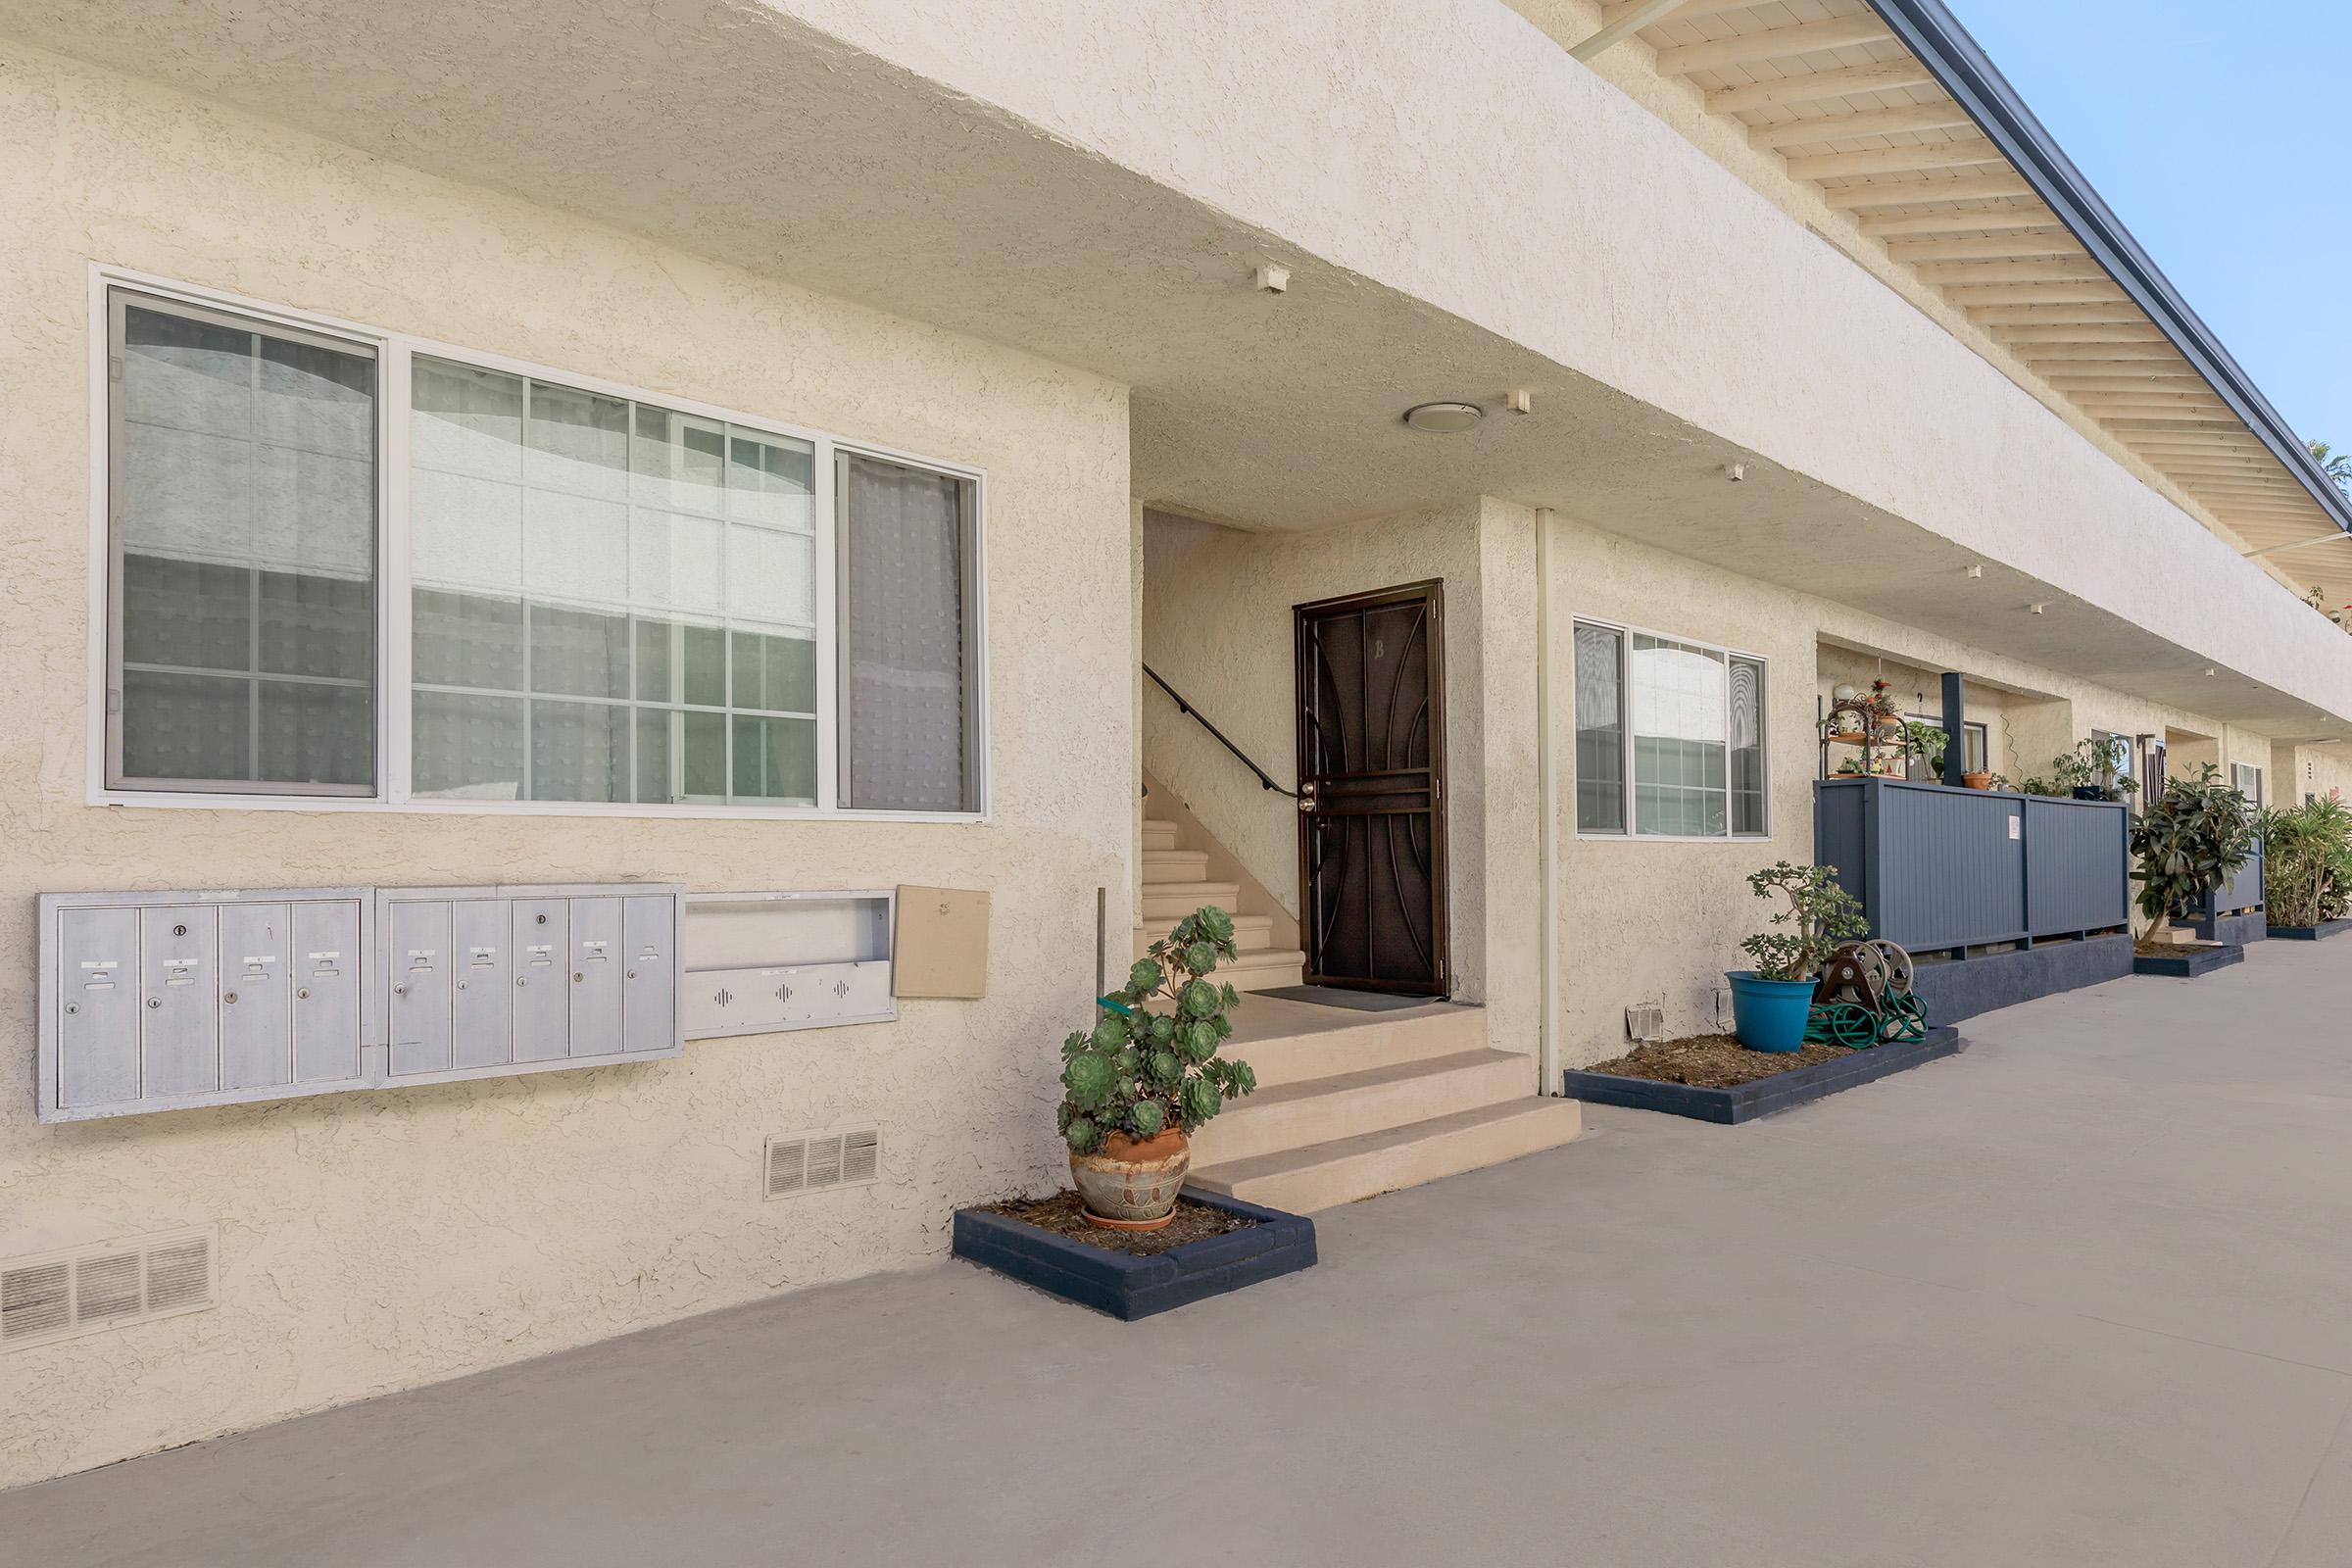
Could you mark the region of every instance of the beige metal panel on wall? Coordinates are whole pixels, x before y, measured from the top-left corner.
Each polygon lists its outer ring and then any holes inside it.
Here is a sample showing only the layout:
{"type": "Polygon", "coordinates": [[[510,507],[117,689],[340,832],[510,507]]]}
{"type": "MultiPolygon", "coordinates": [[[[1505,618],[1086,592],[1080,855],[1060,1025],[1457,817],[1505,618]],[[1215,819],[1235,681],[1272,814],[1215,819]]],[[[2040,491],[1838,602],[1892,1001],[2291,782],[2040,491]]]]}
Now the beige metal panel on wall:
{"type": "Polygon", "coordinates": [[[897,891],[894,995],[900,998],[976,1000],[986,996],[987,983],[990,896],[987,892],[901,885],[897,891]]]}

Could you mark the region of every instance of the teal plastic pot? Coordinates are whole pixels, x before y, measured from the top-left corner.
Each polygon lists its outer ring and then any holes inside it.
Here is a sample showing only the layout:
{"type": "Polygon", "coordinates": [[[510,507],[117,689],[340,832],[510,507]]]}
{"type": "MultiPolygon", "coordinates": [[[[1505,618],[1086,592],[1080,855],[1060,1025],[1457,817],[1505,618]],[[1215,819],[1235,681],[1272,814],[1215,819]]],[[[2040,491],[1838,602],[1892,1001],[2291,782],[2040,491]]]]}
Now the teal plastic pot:
{"type": "Polygon", "coordinates": [[[1814,981],[1778,981],[1759,978],[1751,971],[1730,971],[1727,975],[1733,990],[1737,1037],[1746,1049],[1773,1054],[1796,1053],[1802,1047],[1816,986],[1814,981]]]}

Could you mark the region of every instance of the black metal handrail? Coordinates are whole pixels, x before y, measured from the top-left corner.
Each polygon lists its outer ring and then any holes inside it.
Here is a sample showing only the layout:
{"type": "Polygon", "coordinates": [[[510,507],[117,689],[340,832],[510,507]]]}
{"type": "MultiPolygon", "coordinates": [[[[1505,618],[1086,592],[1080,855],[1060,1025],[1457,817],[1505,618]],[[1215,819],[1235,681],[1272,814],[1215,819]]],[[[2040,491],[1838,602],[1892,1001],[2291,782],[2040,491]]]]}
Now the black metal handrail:
{"type": "Polygon", "coordinates": [[[1146,662],[1142,667],[1145,674],[1173,700],[1181,712],[1198,723],[1257,777],[1263,788],[1292,799],[1298,799],[1297,792],[1279,785],[1211,721],[1198,710],[1162,677],[1146,662]]]}

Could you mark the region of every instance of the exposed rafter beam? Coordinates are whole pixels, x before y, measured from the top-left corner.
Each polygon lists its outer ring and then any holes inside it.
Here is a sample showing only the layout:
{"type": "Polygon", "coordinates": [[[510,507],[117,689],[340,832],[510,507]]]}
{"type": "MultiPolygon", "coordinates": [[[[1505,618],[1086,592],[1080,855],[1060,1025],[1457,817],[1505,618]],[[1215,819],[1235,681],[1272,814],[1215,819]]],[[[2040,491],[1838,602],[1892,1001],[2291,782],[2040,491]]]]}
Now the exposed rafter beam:
{"type": "Polygon", "coordinates": [[[2325,535],[2267,547],[2245,553],[2248,559],[2271,556],[2290,551],[2300,550],[2319,545],[2334,543],[2352,539],[2352,534],[2340,531],[2331,531],[2325,535]]]}
{"type": "Polygon", "coordinates": [[[1907,61],[1828,70],[1725,88],[1707,95],[1706,106],[1711,113],[1729,115],[1796,104],[1822,102],[1874,93],[1900,91],[1934,83],[1933,72],[1919,62],[1907,61]]]}
{"type": "Polygon", "coordinates": [[[2068,362],[2132,363],[2185,365],[2173,344],[2158,342],[2091,342],[2022,344],[2012,346],[2020,357],[2036,363],[2057,364],[2068,362]]]}
{"type": "Polygon", "coordinates": [[[1769,150],[1813,143],[1827,143],[1861,137],[1933,131],[1973,124],[1965,111],[1947,99],[1937,104],[1820,116],[1759,126],[1750,132],[1750,145],[1769,150]]]}
{"type": "Polygon", "coordinates": [[[2012,262],[1973,262],[1919,265],[1916,271],[1923,280],[1945,286],[2020,283],[2085,283],[2110,281],[2098,265],[2086,256],[2012,262]]]}
{"type": "Polygon", "coordinates": [[[2029,196],[2034,193],[2025,177],[2010,172],[1944,179],[1855,185],[1829,189],[1823,194],[1829,206],[1843,210],[1915,206],[1968,200],[2029,196]]]}
{"type": "MultiPolygon", "coordinates": [[[[2083,375],[2069,373],[2046,376],[2052,386],[2071,395],[2083,392],[2115,392],[2133,394],[2152,389],[2154,385],[2149,379],[2083,375]]],[[[2249,450],[2261,450],[2258,446],[2249,450]]],[[[2190,383],[2177,383],[2183,386],[2190,383]]]]}
{"type": "Polygon", "coordinates": [[[2079,304],[2083,305],[2124,303],[2124,292],[2109,282],[2020,282],[1990,285],[1946,285],[1952,302],[1964,308],[2042,304],[2079,304]]]}
{"type": "Polygon", "coordinates": [[[2003,326],[2125,324],[2135,325],[2145,323],[2148,317],[2134,304],[2118,302],[2101,304],[2053,305],[2006,305],[1972,309],[1969,314],[1977,324],[1984,326],[2003,326]]]}
{"type": "Polygon", "coordinates": [[[1912,265],[1942,261],[2004,260],[2065,256],[2083,257],[2081,247],[2064,229],[2054,227],[1997,234],[1902,241],[1888,245],[1889,256],[1912,265]]]}
{"type": "Polygon", "coordinates": [[[1590,61],[1619,42],[1682,10],[1697,8],[1698,0],[1630,0],[1625,4],[1614,8],[1605,23],[1594,32],[1571,48],[1570,53],[1580,61],[1590,61]]]}
{"type": "Polygon", "coordinates": [[[2005,162],[1998,148],[1988,140],[1980,137],[1964,140],[1922,143],[1851,152],[1815,155],[1788,159],[1786,167],[1791,177],[1812,180],[1869,177],[1890,173],[1997,165],[2005,162]]]}
{"type": "Polygon", "coordinates": [[[1984,208],[1865,218],[1858,222],[1862,232],[1870,237],[1893,240],[1903,237],[1991,231],[2062,228],[2055,216],[2039,206],[1984,208]]]}
{"type": "Polygon", "coordinates": [[[2171,409],[2162,405],[2130,403],[2093,404],[2078,399],[2085,411],[2118,431],[2155,425],[2167,425],[2190,428],[2205,427],[2226,431],[2239,422],[2234,415],[2225,408],[2203,409],[2171,409]]]}
{"type": "Polygon", "coordinates": [[[2024,324],[1988,324],[1985,328],[1996,340],[2012,346],[2021,344],[2167,343],[2161,331],[2151,324],[2080,322],[2076,323],[2024,324]]]}
{"type": "Polygon", "coordinates": [[[1661,49],[1657,57],[1660,71],[1674,74],[1792,58],[1838,48],[1890,41],[1894,33],[1873,14],[1781,27],[1708,42],[1661,49]]]}

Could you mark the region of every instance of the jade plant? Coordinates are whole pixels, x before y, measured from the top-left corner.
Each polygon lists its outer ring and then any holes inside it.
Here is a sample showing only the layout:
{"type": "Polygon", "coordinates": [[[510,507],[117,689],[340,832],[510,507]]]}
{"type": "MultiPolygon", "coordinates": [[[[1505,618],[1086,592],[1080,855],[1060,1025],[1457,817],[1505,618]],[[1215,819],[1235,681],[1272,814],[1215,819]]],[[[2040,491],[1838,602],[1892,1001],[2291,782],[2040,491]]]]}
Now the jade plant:
{"type": "Polygon", "coordinates": [[[2193,906],[2238,872],[2255,850],[2256,812],[2243,793],[2222,781],[2218,768],[2207,762],[2196,774],[2171,779],[2131,827],[2130,849],[2136,861],[2131,879],[2141,884],[2136,905],[2150,922],[2149,939],[2163,941],[2174,909],[2193,906]]]}
{"type": "Polygon", "coordinates": [[[1797,983],[1816,979],[1823,965],[1840,947],[1867,934],[1868,926],[1858,903],[1836,881],[1836,868],[1817,865],[1799,866],[1784,860],[1750,874],[1746,880],[1756,898],[1787,897],[1789,907],[1773,915],[1770,924],[1780,928],[1749,936],[1740,946],[1752,958],[1757,979],[1797,983]]]}
{"type": "Polygon", "coordinates": [[[1222,1058],[1218,1051],[1233,1029],[1227,1014],[1241,1000],[1235,987],[1208,979],[1219,963],[1237,957],[1232,915],[1211,905],[1185,918],[1131,967],[1125,986],[1100,1001],[1094,1030],[1071,1033],[1063,1043],[1062,1099],[1055,1120],[1072,1153],[1095,1153],[1113,1133],[1143,1143],[1173,1127],[1188,1135],[1216,1114],[1223,1103],[1254,1092],[1255,1076],[1247,1062],[1222,1058]],[[1165,1003],[1167,1010],[1152,1011],[1152,1003],[1165,1003]]]}

